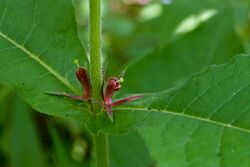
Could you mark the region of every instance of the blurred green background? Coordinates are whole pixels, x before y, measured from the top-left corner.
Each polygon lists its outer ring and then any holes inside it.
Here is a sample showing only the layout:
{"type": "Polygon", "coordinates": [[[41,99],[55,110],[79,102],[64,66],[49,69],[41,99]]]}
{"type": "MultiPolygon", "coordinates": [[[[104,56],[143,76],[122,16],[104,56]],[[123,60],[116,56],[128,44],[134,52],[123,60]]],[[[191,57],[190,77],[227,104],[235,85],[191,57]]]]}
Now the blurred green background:
{"type": "MultiPolygon", "coordinates": [[[[158,91],[172,87],[180,83],[193,74],[201,71],[211,64],[223,63],[231,59],[237,53],[250,53],[249,41],[250,37],[250,1],[244,0],[121,0],[103,1],[103,63],[108,66],[107,76],[117,75],[128,66],[127,73],[130,77],[125,79],[125,84],[123,89],[124,93],[158,91]]],[[[84,125],[60,118],[47,116],[34,111],[15,95],[11,89],[3,85],[0,88],[0,167],[30,167],[39,166],[44,167],[48,166],[67,167],[87,167],[94,163],[92,137],[84,125]]],[[[151,158],[143,139],[135,131],[123,136],[110,136],[111,167],[119,167],[147,167],[154,166],[154,162],[151,158]]],[[[88,46],[88,0],[75,0],[76,12],[76,20],[78,25],[79,37],[86,51],[88,46]]]]}

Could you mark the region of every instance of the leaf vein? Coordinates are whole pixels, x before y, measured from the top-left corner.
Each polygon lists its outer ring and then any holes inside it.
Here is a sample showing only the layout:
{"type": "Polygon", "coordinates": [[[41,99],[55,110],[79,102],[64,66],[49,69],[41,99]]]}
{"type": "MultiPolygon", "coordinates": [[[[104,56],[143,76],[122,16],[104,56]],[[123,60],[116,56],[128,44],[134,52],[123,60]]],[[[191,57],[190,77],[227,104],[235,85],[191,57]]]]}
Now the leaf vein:
{"type": "MultiPolygon", "coordinates": [[[[159,110],[155,108],[151,108],[150,111],[152,112],[165,113],[171,115],[173,115],[186,118],[200,121],[205,122],[212,124],[217,125],[228,128],[234,129],[245,133],[250,134],[250,129],[247,129],[237,126],[225,123],[210,119],[206,118],[200,117],[193,115],[182,113],[172,111],[164,110],[159,111],[159,110]]],[[[137,108],[125,107],[117,107],[116,111],[117,110],[131,110],[144,111],[148,111],[148,109],[147,108],[143,108],[135,107],[137,108]]]]}
{"type": "Polygon", "coordinates": [[[222,151],[221,153],[222,147],[222,140],[225,133],[224,134],[225,128],[223,127],[219,140],[219,143],[217,153],[219,161],[219,166],[222,166],[222,160],[221,155],[222,151]]]}
{"type": "Polygon", "coordinates": [[[36,61],[36,62],[42,66],[58,79],[60,81],[68,88],[75,93],[78,94],[78,92],[76,88],[66,79],[62,76],[55,70],[50,66],[44,62],[44,61],[39,58],[40,57],[30,51],[22,45],[18,44],[15,40],[11,39],[10,37],[6,35],[2,32],[0,30],[0,37],[1,37],[9,42],[18,48],[25,53],[32,59],[36,61]]]}
{"type": "Polygon", "coordinates": [[[187,151],[188,153],[187,149],[188,143],[192,141],[191,140],[195,134],[199,129],[202,124],[202,122],[200,122],[196,128],[195,126],[195,128],[191,133],[190,135],[187,139],[187,140],[184,145],[184,151],[186,156],[187,162],[187,167],[190,167],[190,160],[187,155],[188,154],[187,151]]]}
{"type": "Polygon", "coordinates": [[[9,0],[6,0],[6,5],[5,3],[4,11],[1,18],[0,22],[0,26],[1,26],[4,19],[5,15],[7,11],[9,0]]]}
{"type": "Polygon", "coordinates": [[[214,115],[224,106],[230,103],[234,98],[235,97],[244,90],[248,88],[249,88],[250,84],[247,85],[241,88],[237,91],[232,94],[227,100],[226,98],[226,101],[222,103],[219,107],[212,112],[208,118],[209,119],[213,117],[213,115],[214,115]]]}
{"type": "Polygon", "coordinates": [[[185,113],[186,110],[199,99],[203,96],[207,94],[205,93],[207,93],[213,88],[217,86],[218,86],[227,79],[228,79],[233,76],[233,73],[231,74],[227,77],[223,79],[215,84],[211,86],[207,89],[203,91],[195,97],[193,99],[190,103],[186,105],[182,111],[182,113],[185,113]]]}

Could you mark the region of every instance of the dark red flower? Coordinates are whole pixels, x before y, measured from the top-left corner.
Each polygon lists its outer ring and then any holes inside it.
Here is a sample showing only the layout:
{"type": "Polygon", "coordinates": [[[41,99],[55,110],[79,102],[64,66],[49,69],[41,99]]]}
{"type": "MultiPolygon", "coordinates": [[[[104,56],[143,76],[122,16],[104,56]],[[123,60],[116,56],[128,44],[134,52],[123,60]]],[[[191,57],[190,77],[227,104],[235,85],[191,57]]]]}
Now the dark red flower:
{"type": "Polygon", "coordinates": [[[120,105],[127,102],[133,101],[137,99],[139,99],[143,97],[143,95],[139,95],[131,96],[124,98],[114,102],[113,103],[112,98],[115,92],[119,90],[121,87],[121,83],[123,82],[123,78],[120,78],[112,77],[108,79],[108,81],[107,86],[105,91],[104,94],[102,89],[102,95],[103,99],[104,107],[106,110],[109,118],[113,123],[113,116],[112,107],[120,105]]]}
{"type": "Polygon", "coordinates": [[[85,101],[89,101],[91,97],[91,86],[89,78],[87,73],[85,69],[81,67],[80,67],[76,70],[76,74],[77,78],[80,82],[84,91],[83,92],[83,100],[85,101]]]}
{"type": "MultiPolygon", "coordinates": [[[[117,78],[118,77],[112,77],[108,79],[106,88],[104,88],[104,81],[103,83],[101,93],[103,102],[102,103],[103,106],[107,112],[108,117],[113,123],[113,116],[112,107],[113,107],[132,101],[139,99],[143,97],[143,95],[137,95],[131,96],[118,100],[114,102],[112,100],[113,96],[117,90],[118,91],[121,87],[121,83],[125,80],[121,77],[117,78]]],[[[77,96],[69,94],[62,92],[63,93],[53,92],[47,92],[45,93],[55,95],[67,97],[72,99],[77,100],[88,102],[90,102],[91,98],[91,84],[87,71],[83,68],[78,66],[78,67],[76,71],[76,76],[80,83],[81,83],[83,91],[83,95],[81,96],[77,96]]],[[[97,99],[93,99],[91,100],[95,100],[97,99]]]]}

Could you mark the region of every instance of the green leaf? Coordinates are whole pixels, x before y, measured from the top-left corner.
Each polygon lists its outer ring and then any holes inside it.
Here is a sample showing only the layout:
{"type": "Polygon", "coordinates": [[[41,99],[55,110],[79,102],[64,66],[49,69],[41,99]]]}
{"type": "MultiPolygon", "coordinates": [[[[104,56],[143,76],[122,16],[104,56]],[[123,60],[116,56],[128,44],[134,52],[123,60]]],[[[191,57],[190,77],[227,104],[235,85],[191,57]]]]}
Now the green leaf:
{"type": "Polygon", "coordinates": [[[172,29],[166,28],[165,31],[171,31],[171,37],[169,40],[168,35],[160,34],[161,38],[164,38],[165,43],[161,45],[157,45],[157,48],[151,53],[136,62],[131,64],[126,73],[125,79],[126,83],[123,90],[131,92],[160,91],[172,87],[182,82],[195,73],[201,71],[211,64],[223,63],[231,59],[234,55],[242,52],[242,45],[235,32],[233,16],[233,10],[229,3],[224,2],[223,6],[221,1],[217,1],[220,5],[217,7],[213,6],[217,3],[211,1],[211,5],[208,1],[194,1],[193,3],[189,1],[177,1],[180,6],[176,7],[170,5],[168,10],[161,17],[161,22],[151,24],[154,28],[154,34],[156,30],[162,32],[161,27],[166,27],[168,26],[172,29]],[[211,18],[203,22],[201,20],[196,28],[189,32],[182,34],[172,34],[179,25],[172,26],[171,22],[166,22],[169,20],[179,20],[187,18],[192,18],[193,22],[197,21],[200,16],[209,11],[214,13],[211,18]],[[191,12],[194,6],[194,13],[189,13],[192,15],[184,15],[187,11],[191,12]],[[174,12],[174,15],[178,14],[175,18],[173,15],[168,16],[168,12],[174,12]],[[179,18],[179,12],[183,16],[179,18]],[[187,5],[191,3],[194,5],[187,5]]]}
{"type": "Polygon", "coordinates": [[[12,126],[11,147],[11,166],[14,167],[45,167],[46,165],[41,147],[40,142],[34,127],[35,126],[32,120],[31,115],[30,109],[22,102],[19,100],[17,100],[14,113],[13,114],[12,126]]]}
{"type": "Polygon", "coordinates": [[[52,0],[26,0],[22,1],[14,0],[0,0],[0,82],[9,85],[36,110],[47,114],[78,118],[79,121],[85,116],[82,113],[82,106],[73,106],[76,104],[67,100],[63,100],[49,96],[44,93],[46,91],[70,92],[80,94],[80,86],[77,81],[75,75],[75,71],[76,67],[73,61],[78,58],[82,62],[86,62],[85,53],[77,36],[77,29],[74,15],[75,11],[71,0],[62,0],[58,1],[52,0]]]}
{"type": "MultiPolygon", "coordinates": [[[[180,25],[182,21],[188,17],[199,14],[201,12],[211,9],[220,10],[218,11],[223,10],[229,6],[229,4],[224,2],[226,2],[227,1],[208,0],[204,1],[192,0],[175,0],[177,1],[172,1],[171,4],[167,5],[161,4],[163,10],[162,14],[158,17],[154,19],[144,22],[137,27],[137,33],[139,33],[139,36],[143,36],[145,38],[149,39],[153,39],[157,42],[156,44],[162,43],[161,44],[171,40],[175,34],[176,28],[180,25]],[[156,28],[157,26],[157,30],[156,32],[156,28]]],[[[155,42],[151,45],[155,46],[155,42]]]]}
{"type": "MultiPolygon", "coordinates": [[[[108,34],[111,38],[112,42],[109,49],[112,57],[111,61],[116,58],[118,54],[125,56],[125,58],[137,57],[141,57],[150,52],[154,51],[155,48],[158,48],[163,45],[163,48],[168,42],[169,44],[174,37],[175,39],[175,31],[184,20],[190,17],[197,16],[204,12],[208,10],[214,10],[219,12],[229,7],[229,3],[226,1],[208,0],[204,1],[190,0],[174,0],[169,4],[165,4],[165,6],[163,2],[154,2],[147,5],[141,7],[142,11],[146,8],[150,7],[157,6],[154,13],[159,12],[160,15],[156,18],[145,21],[141,21],[135,24],[133,30],[133,34],[129,34],[125,37],[121,35],[119,39],[114,32],[121,31],[125,26],[127,31],[131,29],[130,27],[122,25],[119,26],[119,30],[114,30],[114,25],[120,24],[118,23],[114,24],[114,23],[107,27],[108,34]],[[112,51],[118,48],[113,47],[121,47],[117,52],[112,51]]],[[[104,22],[107,23],[117,20],[114,16],[110,15],[104,22]]],[[[119,21],[123,20],[123,18],[119,17],[119,21]]],[[[196,28],[202,24],[198,23],[196,28]]],[[[130,20],[133,21],[134,18],[130,20]]],[[[185,26],[188,27],[189,25],[185,26]]]]}
{"type": "Polygon", "coordinates": [[[247,167],[250,163],[249,153],[250,145],[249,136],[250,138],[250,108],[248,98],[250,94],[250,56],[240,55],[233,60],[226,64],[209,66],[209,69],[199,74],[195,75],[183,84],[174,89],[170,89],[162,92],[147,95],[143,100],[135,102],[133,105],[125,105],[114,109],[114,123],[111,123],[106,116],[100,117],[92,122],[92,129],[98,129],[101,131],[111,133],[123,133],[134,128],[139,130],[150,149],[151,154],[160,166],[200,166],[201,162],[203,166],[225,166],[230,167],[236,166],[247,167]]]}
{"type": "Polygon", "coordinates": [[[147,167],[153,164],[150,157],[149,152],[145,144],[145,143],[139,134],[134,132],[133,133],[129,133],[125,135],[119,136],[109,136],[110,158],[111,159],[110,164],[111,167],[147,167]]]}

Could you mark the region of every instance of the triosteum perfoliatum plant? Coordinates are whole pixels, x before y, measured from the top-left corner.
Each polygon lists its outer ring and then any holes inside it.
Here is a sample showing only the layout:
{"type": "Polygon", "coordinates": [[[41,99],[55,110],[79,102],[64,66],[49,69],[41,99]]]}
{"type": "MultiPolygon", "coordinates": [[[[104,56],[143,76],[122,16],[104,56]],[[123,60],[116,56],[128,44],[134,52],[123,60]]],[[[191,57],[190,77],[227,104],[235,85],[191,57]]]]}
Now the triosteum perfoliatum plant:
{"type": "Polygon", "coordinates": [[[203,0],[174,0],[170,1],[140,0],[107,1],[95,0],[0,0],[0,124],[2,135],[0,135],[0,151],[0,166],[37,166],[41,167],[54,166],[62,167],[81,166],[114,167],[250,167],[250,59],[249,52],[250,2],[246,0],[203,0]],[[11,129],[12,137],[9,137],[8,129],[11,129]],[[31,111],[37,111],[44,114],[39,114],[31,111]],[[32,118],[33,113],[37,119],[32,118]],[[39,128],[34,128],[38,124],[39,128]]]}

